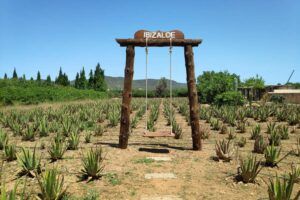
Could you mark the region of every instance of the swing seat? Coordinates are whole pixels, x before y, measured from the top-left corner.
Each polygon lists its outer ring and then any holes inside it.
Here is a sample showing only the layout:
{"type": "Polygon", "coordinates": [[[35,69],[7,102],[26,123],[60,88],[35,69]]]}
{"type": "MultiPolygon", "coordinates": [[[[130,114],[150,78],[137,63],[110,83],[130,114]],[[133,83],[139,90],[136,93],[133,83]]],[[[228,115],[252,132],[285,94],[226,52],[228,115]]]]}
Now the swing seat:
{"type": "Polygon", "coordinates": [[[175,137],[175,134],[170,132],[171,131],[154,131],[156,132],[145,131],[143,135],[143,137],[147,137],[151,138],[158,137],[175,137]]]}

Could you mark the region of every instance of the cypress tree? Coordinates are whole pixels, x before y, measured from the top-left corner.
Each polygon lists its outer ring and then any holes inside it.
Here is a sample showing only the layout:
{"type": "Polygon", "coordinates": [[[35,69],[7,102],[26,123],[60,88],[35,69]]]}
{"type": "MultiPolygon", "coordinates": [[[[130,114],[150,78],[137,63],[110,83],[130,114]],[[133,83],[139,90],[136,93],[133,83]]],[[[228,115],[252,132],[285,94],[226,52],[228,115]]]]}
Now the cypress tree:
{"type": "Polygon", "coordinates": [[[51,77],[49,74],[46,79],[46,83],[47,85],[51,85],[52,84],[51,77]]]}
{"type": "Polygon", "coordinates": [[[96,66],[96,67],[94,75],[94,89],[97,91],[106,91],[107,87],[105,80],[104,71],[105,70],[101,69],[99,62],[96,66]]]}
{"type": "Polygon", "coordinates": [[[86,74],[85,76],[85,71],[84,66],[83,68],[80,72],[79,83],[79,88],[82,89],[86,89],[87,83],[86,74]]]}
{"type": "Polygon", "coordinates": [[[23,73],[22,80],[24,80],[25,82],[26,78],[25,73],[24,75],[23,73]]]}
{"type": "Polygon", "coordinates": [[[75,80],[75,88],[79,89],[79,73],[77,72],[75,80]]]}
{"type": "Polygon", "coordinates": [[[55,83],[59,85],[66,86],[70,85],[70,83],[68,79],[68,76],[66,75],[67,74],[62,72],[62,68],[60,66],[59,74],[55,81],[55,83]]]}
{"type": "Polygon", "coordinates": [[[18,76],[15,68],[14,67],[13,75],[13,79],[18,79],[18,76]]]}
{"type": "Polygon", "coordinates": [[[89,89],[93,89],[94,87],[94,77],[93,70],[91,69],[89,74],[88,87],[89,89]]]}
{"type": "Polygon", "coordinates": [[[64,73],[62,77],[62,84],[61,85],[65,86],[69,86],[70,84],[70,82],[66,73],[64,73]]]}
{"type": "Polygon", "coordinates": [[[5,80],[8,79],[7,74],[5,72],[4,77],[5,80]]]}
{"type": "Polygon", "coordinates": [[[36,78],[37,82],[41,83],[39,82],[41,82],[41,75],[39,70],[37,74],[37,80],[36,78]]]}
{"type": "Polygon", "coordinates": [[[62,85],[62,81],[63,75],[61,66],[59,72],[57,79],[56,77],[55,83],[59,85],[62,85]]]}

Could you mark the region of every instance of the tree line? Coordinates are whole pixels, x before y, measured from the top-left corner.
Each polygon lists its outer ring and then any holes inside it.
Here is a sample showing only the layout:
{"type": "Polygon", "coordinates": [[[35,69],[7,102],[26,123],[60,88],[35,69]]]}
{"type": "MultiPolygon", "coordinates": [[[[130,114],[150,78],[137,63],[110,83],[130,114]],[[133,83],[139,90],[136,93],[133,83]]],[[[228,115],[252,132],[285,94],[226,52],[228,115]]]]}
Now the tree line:
{"type": "MultiPolygon", "coordinates": [[[[68,75],[64,72],[63,72],[61,66],[58,75],[55,79],[56,80],[52,81],[51,76],[47,75],[46,79],[42,79],[40,71],[37,72],[37,75],[35,80],[32,76],[29,80],[32,82],[35,82],[42,85],[42,84],[47,85],[73,86],[78,89],[92,89],[96,91],[106,91],[107,89],[107,85],[105,81],[105,74],[103,69],[101,68],[99,63],[98,62],[94,70],[90,69],[89,77],[87,78],[86,76],[84,66],[82,69],[79,73],[76,74],[76,78],[75,79],[74,84],[69,80],[68,75]]],[[[17,73],[16,68],[14,68],[11,80],[27,81],[25,74],[23,76],[19,77],[17,73]]],[[[4,80],[8,80],[9,79],[6,73],[5,73],[3,78],[4,80]]]]}

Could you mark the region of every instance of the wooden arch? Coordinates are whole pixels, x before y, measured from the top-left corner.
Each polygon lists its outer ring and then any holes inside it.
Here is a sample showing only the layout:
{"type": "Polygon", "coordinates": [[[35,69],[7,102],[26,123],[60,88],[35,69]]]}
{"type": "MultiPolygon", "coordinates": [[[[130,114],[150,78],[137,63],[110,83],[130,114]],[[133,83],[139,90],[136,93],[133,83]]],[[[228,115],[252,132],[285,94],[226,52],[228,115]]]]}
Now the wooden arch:
{"type": "Polygon", "coordinates": [[[147,41],[147,46],[152,47],[169,47],[171,42],[173,46],[179,47],[184,47],[184,53],[187,78],[188,93],[190,114],[190,121],[191,125],[192,135],[193,150],[201,150],[202,146],[200,133],[198,97],[197,93],[195,75],[194,57],[193,48],[201,44],[202,40],[198,39],[184,39],[184,34],[180,31],[176,30],[167,32],[163,32],[159,31],[151,32],[144,30],[140,30],[135,33],[134,39],[115,39],[120,44],[121,48],[126,46],[126,60],[125,73],[123,95],[121,111],[120,127],[119,140],[119,147],[122,149],[126,149],[128,145],[129,132],[130,122],[130,107],[132,95],[132,83],[134,71],[134,65],[135,47],[145,47],[147,41]]]}

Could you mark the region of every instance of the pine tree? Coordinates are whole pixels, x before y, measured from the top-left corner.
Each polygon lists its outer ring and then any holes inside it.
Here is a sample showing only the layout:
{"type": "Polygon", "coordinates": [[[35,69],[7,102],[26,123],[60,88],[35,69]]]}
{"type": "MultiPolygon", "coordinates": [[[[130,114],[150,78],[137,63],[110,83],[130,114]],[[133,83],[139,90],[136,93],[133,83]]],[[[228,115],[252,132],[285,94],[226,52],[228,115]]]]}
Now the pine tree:
{"type": "Polygon", "coordinates": [[[99,63],[98,63],[95,70],[94,77],[94,89],[97,91],[106,91],[107,87],[105,80],[104,72],[103,68],[102,70],[99,63]]]}
{"type": "Polygon", "coordinates": [[[93,89],[94,87],[94,77],[93,70],[91,69],[89,74],[88,87],[89,89],[93,89]]]}
{"type": "Polygon", "coordinates": [[[4,80],[7,80],[8,78],[6,72],[4,75],[4,80]]]}
{"type": "Polygon", "coordinates": [[[79,73],[77,72],[75,80],[75,88],[79,89],[79,73]]]}
{"type": "Polygon", "coordinates": [[[39,84],[41,81],[41,76],[40,71],[38,71],[37,76],[36,82],[37,81],[39,84]]]}
{"type": "Polygon", "coordinates": [[[18,76],[15,68],[14,67],[13,75],[13,79],[18,79],[18,76]]]}
{"type": "Polygon", "coordinates": [[[52,84],[51,77],[49,74],[46,79],[46,83],[47,85],[51,85],[52,84]]]}

